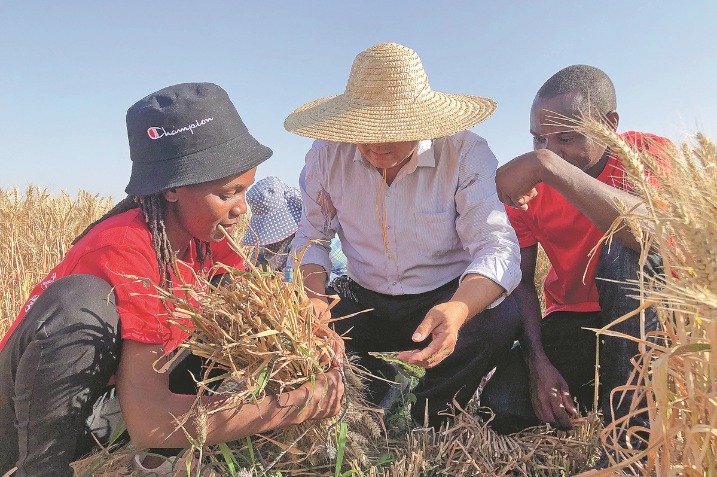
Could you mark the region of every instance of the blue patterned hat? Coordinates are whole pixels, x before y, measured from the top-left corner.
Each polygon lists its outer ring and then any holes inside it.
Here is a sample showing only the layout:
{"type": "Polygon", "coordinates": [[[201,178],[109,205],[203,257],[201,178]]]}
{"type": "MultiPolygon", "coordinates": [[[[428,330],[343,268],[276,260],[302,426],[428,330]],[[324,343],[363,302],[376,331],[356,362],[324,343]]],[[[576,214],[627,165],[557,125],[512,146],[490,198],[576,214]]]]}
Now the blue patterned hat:
{"type": "Polygon", "coordinates": [[[283,240],[296,232],[301,217],[302,205],[301,193],[297,188],[289,186],[276,176],[269,176],[257,182],[247,191],[246,200],[251,211],[251,217],[249,225],[243,239],[243,244],[253,246],[263,246],[283,240]]]}

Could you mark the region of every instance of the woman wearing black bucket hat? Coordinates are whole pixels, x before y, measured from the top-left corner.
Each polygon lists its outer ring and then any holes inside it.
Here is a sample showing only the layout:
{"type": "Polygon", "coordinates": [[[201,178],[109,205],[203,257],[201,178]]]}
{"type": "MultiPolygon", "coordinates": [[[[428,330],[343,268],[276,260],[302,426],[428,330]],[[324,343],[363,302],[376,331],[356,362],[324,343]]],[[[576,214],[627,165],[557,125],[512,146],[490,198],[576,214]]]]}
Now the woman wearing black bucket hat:
{"type": "MultiPolygon", "coordinates": [[[[246,210],[245,191],[253,182],[257,166],[273,154],[251,136],[224,90],[208,82],[173,85],[143,98],[127,111],[127,127],[133,168],[125,199],[81,234],[60,264],[34,290],[0,347],[0,476],[16,466],[15,476],[72,475],[70,462],[88,453],[95,445],[95,438],[105,444],[122,416],[136,448],[181,448],[189,445],[183,432],[175,432],[175,417],[187,414],[196,397],[190,372],[195,364],[188,357],[166,375],[155,372],[187,335],[167,322],[167,309],[130,275],[149,278],[159,286],[169,287],[173,281],[196,282],[195,273],[208,270],[215,261],[239,267],[242,262],[223,240],[222,227],[230,230],[246,210]],[[107,386],[115,377],[122,413],[116,403],[114,386],[107,386]]],[[[222,410],[211,415],[207,428],[207,444],[223,442],[310,419],[333,416],[339,411],[342,386],[338,371],[331,371],[311,385],[232,411],[222,410]]],[[[222,397],[202,397],[209,408],[220,406],[222,397]]]]}

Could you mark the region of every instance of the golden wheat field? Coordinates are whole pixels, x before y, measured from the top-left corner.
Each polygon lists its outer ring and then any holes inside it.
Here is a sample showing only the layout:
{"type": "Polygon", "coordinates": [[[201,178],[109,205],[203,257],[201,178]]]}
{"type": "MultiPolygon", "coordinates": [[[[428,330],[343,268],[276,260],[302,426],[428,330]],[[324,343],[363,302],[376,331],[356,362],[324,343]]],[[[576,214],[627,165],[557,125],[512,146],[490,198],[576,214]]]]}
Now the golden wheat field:
{"type": "MultiPolygon", "coordinates": [[[[634,475],[680,476],[717,476],[717,358],[712,349],[717,343],[717,150],[708,138],[697,134],[674,153],[672,171],[666,175],[652,160],[625,147],[614,134],[586,121],[574,127],[621,152],[627,173],[648,206],[648,216],[638,216],[626,209],[620,224],[628,226],[650,247],[661,251],[666,269],[660,285],[636,287],[643,304],[657,306],[661,321],[660,341],[644,335],[641,354],[634,359],[634,374],[628,388],[636,390],[634,413],[644,401],[652,423],[646,450],[613,448],[610,454],[612,469],[589,471],[589,462],[601,444],[618,441],[610,436],[633,431],[617,423],[602,430],[594,413],[580,419],[573,434],[559,433],[543,427],[512,436],[498,436],[469,412],[460,415],[451,426],[436,434],[417,428],[406,427],[402,435],[374,439],[372,451],[368,452],[370,436],[355,432],[360,417],[330,428],[330,435],[317,435],[310,447],[330,441],[340,450],[333,463],[318,470],[305,463],[292,467],[298,453],[290,452],[292,459],[267,470],[267,460],[255,455],[259,441],[249,440],[202,451],[214,475],[365,475],[377,476],[488,475],[558,476],[575,475],[612,475],[629,465],[634,475]],[[658,189],[644,180],[645,169],[654,173],[663,185],[658,189]]],[[[112,206],[110,199],[81,192],[75,198],[65,194],[53,195],[38,186],[25,189],[0,190],[0,232],[4,238],[0,250],[3,271],[0,280],[0,338],[6,332],[31,289],[60,260],[74,237],[112,206]]],[[[133,452],[129,448],[110,449],[77,464],[76,475],[135,475],[126,467],[133,452]]],[[[540,280],[549,264],[542,258],[540,280]]],[[[275,439],[264,442],[263,452],[275,443],[275,439]]]]}

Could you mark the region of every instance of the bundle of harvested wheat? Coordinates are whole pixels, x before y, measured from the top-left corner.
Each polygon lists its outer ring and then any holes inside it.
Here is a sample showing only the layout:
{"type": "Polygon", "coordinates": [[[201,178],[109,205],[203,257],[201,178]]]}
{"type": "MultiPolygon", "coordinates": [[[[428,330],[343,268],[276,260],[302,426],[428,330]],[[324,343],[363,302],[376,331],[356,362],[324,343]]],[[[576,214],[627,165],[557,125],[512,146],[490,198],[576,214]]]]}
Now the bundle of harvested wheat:
{"type": "MultiPolygon", "coordinates": [[[[250,261],[245,260],[248,270],[239,270],[221,265],[226,272],[221,284],[213,285],[206,279],[198,278],[199,287],[178,285],[168,291],[155,286],[162,300],[171,304],[172,321],[190,335],[179,347],[207,360],[206,374],[198,379],[200,393],[221,393],[231,395],[227,406],[248,405],[268,394],[276,394],[296,389],[337,364],[337,347],[328,334],[328,320],[317,317],[304,290],[302,273],[296,269],[292,283],[285,282],[283,274],[254,266],[250,261]]],[[[368,467],[372,458],[379,456],[381,411],[366,406],[363,399],[363,385],[354,372],[354,365],[342,356],[342,372],[346,389],[344,410],[337,418],[306,423],[259,437],[251,444],[260,450],[264,460],[262,466],[285,472],[305,471],[311,467],[333,464],[338,451],[335,442],[341,431],[340,421],[347,424],[340,451],[344,458],[368,467]]],[[[225,235],[238,253],[243,252],[229,234],[225,235]]]]}
{"type": "MultiPolygon", "coordinates": [[[[631,150],[612,131],[595,121],[583,120],[568,125],[618,152],[630,181],[644,202],[646,210],[626,210],[613,226],[613,230],[626,225],[643,241],[643,253],[650,249],[660,251],[665,272],[649,286],[635,282],[635,292],[645,306],[656,306],[663,330],[641,339],[641,354],[633,360],[634,370],[631,381],[616,392],[633,391],[631,415],[643,412],[649,413],[651,426],[646,444],[642,449],[631,448],[629,443],[639,441],[645,430],[630,428],[629,417],[605,427],[602,438],[611,450],[609,454],[613,467],[590,475],[612,475],[612,471],[629,466],[643,475],[717,475],[717,357],[714,352],[717,341],[717,179],[717,147],[700,133],[677,149],[664,151],[669,155],[669,167],[652,155],[631,150]]],[[[599,333],[612,333],[607,327],[599,333]]]]}

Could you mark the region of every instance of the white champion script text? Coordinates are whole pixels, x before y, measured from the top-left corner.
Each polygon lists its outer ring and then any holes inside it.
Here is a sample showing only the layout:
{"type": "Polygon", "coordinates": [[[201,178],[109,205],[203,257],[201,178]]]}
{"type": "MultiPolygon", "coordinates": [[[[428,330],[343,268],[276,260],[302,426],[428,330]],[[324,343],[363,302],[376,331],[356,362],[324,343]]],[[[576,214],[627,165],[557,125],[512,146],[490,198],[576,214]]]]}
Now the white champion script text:
{"type": "Polygon", "coordinates": [[[209,117],[201,120],[197,120],[193,123],[191,123],[187,126],[172,130],[166,131],[164,127],[152,127],[148,128],[147,132],[149,137],[154,140],[158,139],[165,136],[172,136],[178,134],[182,132],[191,132],[189,133],[194,134],[193,130],[208,123],[208,122],[213,121],[213,117],[209,117]]]}

